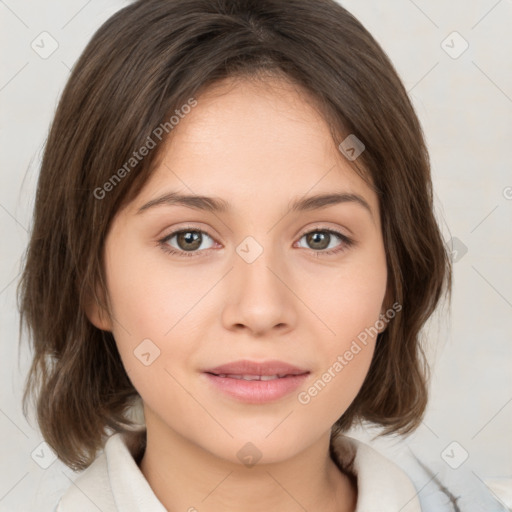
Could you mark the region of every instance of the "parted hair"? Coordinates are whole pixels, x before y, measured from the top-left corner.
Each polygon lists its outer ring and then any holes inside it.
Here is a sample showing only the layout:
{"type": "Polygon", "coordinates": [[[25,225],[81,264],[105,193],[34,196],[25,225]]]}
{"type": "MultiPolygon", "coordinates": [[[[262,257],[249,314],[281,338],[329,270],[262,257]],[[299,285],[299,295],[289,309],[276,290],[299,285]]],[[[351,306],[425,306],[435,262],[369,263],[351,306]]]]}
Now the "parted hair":
{"type": "Polygon", "coordinates": [[[98,29],[75,64],[60,99],[47,138],[38,180],[31,234],[18,287],[21,336],[25,331],[33,355],[23,394],[24,415],[33,406],[41,433],[63,462],[73,469],[85,469],[94,459],[110,433],[131,430],[134,424],[128,415],[139,395],[124,370],[112,333],[98,329],[89,320],[85,312],[91,300],[108,308],[101,297],[108,297],[103,264],[104,241],[115,213],[135,197],[155,168],[166,139],[157,140],[154,129],[165,124],[174,113],[207,88],[226,78],[253,80],[275,77],[291,82],[314,99],[328,125],[337,148],[348,135],[354,135],[366,145],[363,153],[350,164],[372,187],[378,195],[388,272],[387,307],[396,302],[402,307],[377,338],[374,355],[367,376],[354,401],[332,427],[332,437],[365,420],[382,428],[381,435],[410,433],[418,427],[427,407],[430,370],[422,343],[423,327],[446,292],[451,296],[452,270],[450,259],[435,216],[429,157],[422,129],[407,92],[387,55],[361,23],[334,0],[138,0],[119,10],[98,29]],[[130,168],[125,165],[150,137],[158,144],[130,168]]]}

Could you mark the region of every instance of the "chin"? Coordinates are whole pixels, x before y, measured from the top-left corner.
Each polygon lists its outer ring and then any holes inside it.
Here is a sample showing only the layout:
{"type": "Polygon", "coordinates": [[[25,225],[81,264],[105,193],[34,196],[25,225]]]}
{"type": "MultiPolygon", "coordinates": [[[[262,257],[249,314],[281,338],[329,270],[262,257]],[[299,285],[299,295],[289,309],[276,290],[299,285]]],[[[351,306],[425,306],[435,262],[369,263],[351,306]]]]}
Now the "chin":
{"type": "Polygon", "coordinates": [[[275,422],[272,429],[252,429],[252,435],[243,430],[229,432],[235,437],[224,436],[220,443],[205,448],[216,456],[233,463],[248,467],[256,465],[280,463],[292,458],[305,449],[311,443],[316,439],[313,435],[308,436],[303,432],[296,431],[296,435],[291,435],[290,427],[279,433],[279,427],[275,428],[279,422],[275,422]]]}

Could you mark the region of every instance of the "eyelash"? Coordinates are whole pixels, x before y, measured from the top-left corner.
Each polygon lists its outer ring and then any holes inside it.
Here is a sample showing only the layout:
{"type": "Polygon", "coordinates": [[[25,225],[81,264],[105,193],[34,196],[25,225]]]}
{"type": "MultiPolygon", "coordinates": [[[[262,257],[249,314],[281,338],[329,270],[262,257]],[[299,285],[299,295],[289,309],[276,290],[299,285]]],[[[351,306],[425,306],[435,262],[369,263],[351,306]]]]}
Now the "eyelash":
{"type": "MultiPolygon", "coordinates": [[[[172,232],[158,241],[158,243],[164,252],[182,257],[194,257],[206,250],[188,252],[180,250],[177,250],[169,246],[167,242],[176,235],[185,232],[195,232],[204,234],[213,239],[206,231],[190,226],[172,232]]],[[[342,242],[341,246],[337,248],[328,250],[319,250],[309,249],[319,256],[327,256],[340,253],[355,245],[355,241],[338,231],[331,229],[316,228],[301,235],[300,239],[309,234],[318,232],[331,234],[337,236],[342,242]]]]}

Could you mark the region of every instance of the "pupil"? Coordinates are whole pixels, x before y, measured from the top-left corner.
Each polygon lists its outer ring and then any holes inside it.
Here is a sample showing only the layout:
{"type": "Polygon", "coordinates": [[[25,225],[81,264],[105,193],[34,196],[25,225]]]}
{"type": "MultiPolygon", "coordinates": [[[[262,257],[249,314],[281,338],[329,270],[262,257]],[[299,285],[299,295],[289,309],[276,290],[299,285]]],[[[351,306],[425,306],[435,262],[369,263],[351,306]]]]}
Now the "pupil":
{"type": "Polygon", "coordinates": [[[195,232],[191,232],[187,231],[189,232],[184,232],[178,235],[178,242],[180,246],[183,250],[190,250],[197,249],[200,245],[200,237],[199,233],[195,232]],[[180,241],[184,241],[186,245],[187,244],[193,244],[192,248],[190,246],[181,247],[180,241]]]}
{"type": "Polygon", "coordinates": [[[317,246],[313,248],[317,248],[322,249],[327,247],[328,243],[324,243],[328,240],[328,236],[326,233],[320,232],[316,232],[308,236],[310,237],[309,242],[310,244],[311,242],[313,246],[318,245],[317,246]],[[319,243],[320,246],[318,246],[319,243]]]}

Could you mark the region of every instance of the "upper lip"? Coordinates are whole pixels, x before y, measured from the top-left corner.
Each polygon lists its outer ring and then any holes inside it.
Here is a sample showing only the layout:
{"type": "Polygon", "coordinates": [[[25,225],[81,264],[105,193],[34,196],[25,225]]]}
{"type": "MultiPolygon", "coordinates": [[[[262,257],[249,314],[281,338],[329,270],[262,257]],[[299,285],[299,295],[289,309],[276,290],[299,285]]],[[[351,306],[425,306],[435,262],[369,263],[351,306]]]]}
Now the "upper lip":
{"type": "Polygon", "coordinates": [[[309,371],[279,360],[271,360],[260,362],[256,362],[248,360],[239,360],[208,369],[204,372],[214,374],[247,375],[270,376],[277,375],[297,375],[309,373],[309,371]]]}

